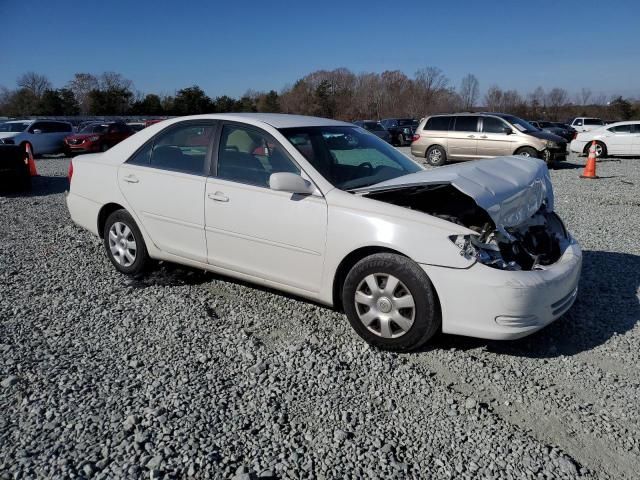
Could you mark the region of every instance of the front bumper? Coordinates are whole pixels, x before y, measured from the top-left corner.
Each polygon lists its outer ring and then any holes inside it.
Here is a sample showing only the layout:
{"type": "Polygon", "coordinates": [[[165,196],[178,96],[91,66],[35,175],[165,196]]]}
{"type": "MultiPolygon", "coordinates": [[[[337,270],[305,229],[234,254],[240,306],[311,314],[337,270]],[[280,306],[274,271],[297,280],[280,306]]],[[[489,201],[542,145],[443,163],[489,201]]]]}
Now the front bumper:
{"type": "Polygon", "coordinates": [[[572,240],[560,259],[545,270],[523,271],[504,271],[476,263],[468,269],[457,269],[427,265],[420,265],[430,278],[439,297],[442,313],[442,331],[446,333],[498,340],[515,339],[523,337],[541,329],[561,316],[572,306],[576,298],[582,260],[582,252],[576,241],[572,240]]]}
{"type": "Polygon", "coordinates": [[[566,159],[567,153],[567,149],[566,145],[559,148],[549,149],[545,149],[542,153],[542,157],[546,162],[558,160],[562,160],[566,159]]]}
{"type": "Polygon", "coordinates": [[[72,145],[65,143],[64,146],[64,152],[68,155],[72,154],[89,153],[94,153],[100,151],[100,146],[95,143],[88,143],[84,142],[86,143],[76,145],[72,145]]]}

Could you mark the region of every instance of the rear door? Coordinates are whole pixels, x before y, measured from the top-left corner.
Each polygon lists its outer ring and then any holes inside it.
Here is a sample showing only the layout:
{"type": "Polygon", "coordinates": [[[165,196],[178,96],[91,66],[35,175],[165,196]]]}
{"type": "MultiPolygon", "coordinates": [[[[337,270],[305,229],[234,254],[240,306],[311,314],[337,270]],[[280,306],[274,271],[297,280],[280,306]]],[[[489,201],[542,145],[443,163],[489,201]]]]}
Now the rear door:
{"type": "Polygon", "coordinates": [[[63,150],[63,142],[65,137],[72,134],[72,128],[71,124],[64,122],[45,122],[47,131],[47,139],[49,146],[49,153],[57,153],[63,150]]]}
{"type": "Polygon", "coordinates": [[[477,157],[478,133],[478,116],[467,116],[462,115],[453,117],[453,123],[448,136],[448,157],[455,159],[468,159],[477,157]]]}
{"type": "Polygon", "coordinates": [[[204,225],[204,201],[206,177],[210,164],[210,151],[217,125],[215,121],[184,121],[168,127],[147,143],[125,163],[120,166],[118,173],[118,180],[120,189],[153,242],[161,250],[170,254],[204,263],[207,259],[204,225]]]}
{"type": "Polygon", "coordinates": [[[513,135],[507,135],[506,130],[509,126],[504,121],[499,118],[486,116],[481,118],[480,133],[477,146],[477,157],[492,157],[510,155],[513,153],[513,135]]]}
{"type": "Polygon", "coordinates": [[[620,125],[608,128],[603,139],[607,147],[608,153],[612,155],[630,155],[632,151],[632,146],[634,138],[634,134],[632,132],[633,127],[630,123],[625,125],[620,125]]]}

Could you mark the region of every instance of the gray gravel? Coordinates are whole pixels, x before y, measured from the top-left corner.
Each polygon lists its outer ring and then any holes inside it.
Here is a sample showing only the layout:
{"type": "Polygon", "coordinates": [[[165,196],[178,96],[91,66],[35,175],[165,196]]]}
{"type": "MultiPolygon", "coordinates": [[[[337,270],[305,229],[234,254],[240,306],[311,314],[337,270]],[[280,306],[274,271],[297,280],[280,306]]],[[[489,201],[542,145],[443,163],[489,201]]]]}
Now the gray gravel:
{"type": "Polygon", "coordinates": [[[579,180],[584,160],[574,158],[552,173],[559,212],[585,249],[581,290],[574,308],[560,320],[529,338],[514,342],[493,342],[441,335],[424,351],[403,356],[369,349],[351,330],[344,316],[310,303],[182,267],[164,264],[142,279],[132,280],[116,273],[104,255],[100,241],[71,223],[63,200],[68,159],[37,160],[39,172],[32,195],[0,198],[0,478],[46,477],[115,478],[417,478],[636,478],[640,469],[640,326],[639,287],[640,275],[640,159],[606,160],[598,164],[599,181],[579,180]]]}

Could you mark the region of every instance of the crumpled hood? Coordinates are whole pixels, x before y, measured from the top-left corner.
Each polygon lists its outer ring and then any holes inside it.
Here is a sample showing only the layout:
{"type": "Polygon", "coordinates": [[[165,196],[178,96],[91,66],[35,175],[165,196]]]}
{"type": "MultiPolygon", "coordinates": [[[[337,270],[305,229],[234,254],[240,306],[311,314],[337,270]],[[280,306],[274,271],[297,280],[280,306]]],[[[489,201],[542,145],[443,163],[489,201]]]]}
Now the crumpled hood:
{"type": "Polygon", "coordinates": [[[544,203],[549,212],[553,211],[554,205],[553,189],[546,164],[537,158],[518,156],[510,156],[484,160],[479,160],[456,164],[406,175],[353,191],[359,193],[388,191],[423,185],[436,185],[449,184],[470,197],[489,214],[497,227],[510,227],[520,225],[534,215],[544,203]]]}

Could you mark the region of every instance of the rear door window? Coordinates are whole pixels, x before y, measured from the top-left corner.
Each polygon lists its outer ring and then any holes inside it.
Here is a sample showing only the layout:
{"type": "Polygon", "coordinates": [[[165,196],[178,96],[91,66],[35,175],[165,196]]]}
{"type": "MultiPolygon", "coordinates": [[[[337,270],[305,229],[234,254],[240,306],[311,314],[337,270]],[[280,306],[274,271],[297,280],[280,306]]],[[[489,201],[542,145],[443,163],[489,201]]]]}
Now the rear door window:
{"type": "Polygon", "coordinates": [[[442,117],[432,117],[428,119],[423,128],[423,130],[443,131],[447,131],[449,128],[450,117],[440,116],[442,117]]]}
{"type": "Polygon", "coordinates": [[[626,124],[628,125],[621,125],[609,128],[608,130],[614,133],[620,134],[621,133],[631,133],[632,129],[632,125],[630,124],[626,124]]]}
{"type": "Polygon", "coordinates": [[[477,131],[478,117],[474,116],[458,116],[454,118],[454,131],[475,132],[477,131]]]}
{"type": "MultiPolygon", "coordinates": [[[[153,167],[163,169],[192,174],[203,175],[205,169],[206,157],[215,129],[214,124],[199,124],[189,123],[184,125],[178,125],[165,132],[160,133],[154,142],[149,164],[153,167]]],[[[145,162],[144,148],[138,161],[131,161],[131,163],[145,162]]]]}
{"type": "Polygon", "coordinates": [[[584,125],[604,125],[604,123],[602,120],[598,119],[590,118],[588,118],[584,120],[584,125]]]}

